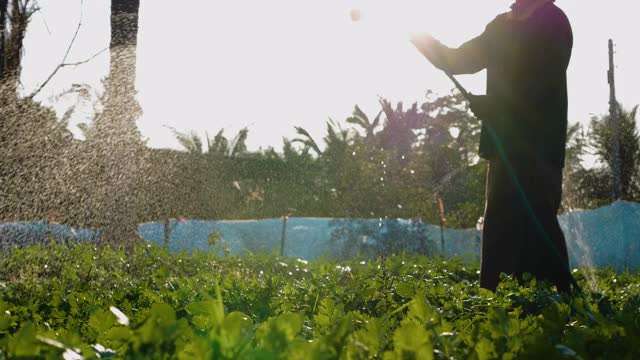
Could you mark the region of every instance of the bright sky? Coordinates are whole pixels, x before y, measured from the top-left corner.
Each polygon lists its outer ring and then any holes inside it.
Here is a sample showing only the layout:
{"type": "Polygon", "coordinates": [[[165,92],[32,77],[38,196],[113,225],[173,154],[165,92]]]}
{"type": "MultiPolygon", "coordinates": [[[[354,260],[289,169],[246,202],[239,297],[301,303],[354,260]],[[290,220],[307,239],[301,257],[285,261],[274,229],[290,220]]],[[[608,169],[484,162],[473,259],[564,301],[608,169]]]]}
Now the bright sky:
{"type": "MultiPolygon", "coordinates": [[[[357,103],[372,117],[378,112],[378,94],[390,100],[410,103],[423,100],[427,89],[445,94],[452,86],[445,77],[429,65],[402,34],[408,31],[428,31],[450,46],[457,46],[479,33],[497,14],[508,10],[510,0],[231,0],[141,0],[137,74],[138,97],[144,113],[138,124],[152,147],[179,147],[166,125],[185,131],[214,134],[223,127],[230,136],[243,127],[249,127],[249,149],[272,146],[280,150],[283,137],[295,137],[293,126],[302,126],[319,140],[325,133],[325,123],[328,117],[343,121],[357,103]],[[355,7],[367,10],[365,20],[352,23],[348,12],[355,7]]],[[[608,66],[607,39],[613,38],[617,46],[618,98],[627,108],[640,103],[640,49],[637,38],[640,3],[628,0],[558,0],[557,4],[567,12],[574,28],[575,46],[570,72],[570,121],[587,123],[591,115],[605,113],[608,108],[608,90],[606,71],[608,66]]],[[[24,93],[31,93],[60,62],[73,35],[80,15],[80,0],[38,0],[42,10],[34,16],[27,35],[22,80],[24,93]]],[[[88,0],[84,2],[83,25],[68,62],[83,61],[109,45],[109,0],[88,0]]],[[[75,83],[85,83],[100,89],[100,79],[108,74],[109,56],[107,51],[86,65],[64,68],[37,98],[62,113],[73,99],[58,96],[75,83]]],[[[459,78],[473,92],[482,94],[485,74],[459,78]]],[[[80,114],[73,121],[85,121],[80,114]]]]}

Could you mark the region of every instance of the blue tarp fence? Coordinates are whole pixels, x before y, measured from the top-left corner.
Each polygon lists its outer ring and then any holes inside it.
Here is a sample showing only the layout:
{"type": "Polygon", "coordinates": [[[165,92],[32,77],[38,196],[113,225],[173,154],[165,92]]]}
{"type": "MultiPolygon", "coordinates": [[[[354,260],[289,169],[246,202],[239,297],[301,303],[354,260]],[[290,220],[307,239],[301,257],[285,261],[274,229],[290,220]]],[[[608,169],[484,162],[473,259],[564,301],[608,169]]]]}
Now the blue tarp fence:
{"type": "MultiPolygon", "coordinates": [[[[410,220],[396,219],[392,220],[301,218],[289,218],[286,224],[284,255],[310,260],[325,256],[331,258],[344,258],[364,256],[375,251],[388,253],[411,252],[425,249],[434,254],[441,254],[441,237],[443,237],[446,257],[460,256],[475,260],[479,259],[481,232],[477,229],[459,230],[443,229],[442,233],[439,227],[410,220]]],[[[640,271],[640,204],[627,202],[616,202],[609,206],[593,210],[571,212],[558,217],[564,231],[569,249],[571,266],[588,267],[612,267],[618,270],[640,271]]],[[[248,253],[279,252],[282,239],[283,219],[239,221],[170,221],[169,250],[174,252],[211,251],[221,251],[225,248],[234,256],[248,253]],[[215,240],[214,246],[210,246],[210,239],[215,240]]],[[[46,222],[0,223],[0,249],[8,249],[16,245],[25,245],[49,241],[99,241],[99,233],[95,231],[69,228],[63,225],[51,225],[46,222]]],[[[165,241],[165,221],[140,224],[139,233],[146,240],[162,246],[165,241]]]]}

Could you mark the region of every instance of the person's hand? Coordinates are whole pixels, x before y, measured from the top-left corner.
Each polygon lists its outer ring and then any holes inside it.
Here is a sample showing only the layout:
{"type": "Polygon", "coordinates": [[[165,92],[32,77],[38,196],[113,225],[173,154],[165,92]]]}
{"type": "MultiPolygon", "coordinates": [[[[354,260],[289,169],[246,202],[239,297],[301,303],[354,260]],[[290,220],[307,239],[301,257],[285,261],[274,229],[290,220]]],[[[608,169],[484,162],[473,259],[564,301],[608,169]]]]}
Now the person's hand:
{"type": "Polygon", "coordinates": [[[470,94],[469,96],[470,108],[474,115],[479,119],[484,120],[488,120],[494,118],[494,111],[495,105],[490,97],[485,95],[474,95],[470,94]]]}
{"type": "Polygon", "coordinates": [[[447,71],[447,65],[444,53],[446,47],[439,41],[429,34],[423,33],[415,33],[411,35],[411,42],[436,68],[447,71]]]}

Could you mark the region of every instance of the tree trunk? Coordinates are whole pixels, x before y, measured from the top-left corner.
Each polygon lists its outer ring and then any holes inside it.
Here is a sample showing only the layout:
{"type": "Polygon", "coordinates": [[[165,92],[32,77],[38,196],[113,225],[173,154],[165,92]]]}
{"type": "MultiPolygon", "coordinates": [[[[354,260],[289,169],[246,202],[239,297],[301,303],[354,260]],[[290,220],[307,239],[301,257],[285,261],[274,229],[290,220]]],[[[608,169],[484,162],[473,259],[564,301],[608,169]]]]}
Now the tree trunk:
{"type": "Polygon", "coordinates": [[[26,5],[22,5],[19,0],[13,0],[10,9],[11,28],[5,40],[4,51],[4,65],[3,76],[6,81],[7,87],[4,91],[17,93],[17,86],[20,75],[21,67],[21,56],[23,48],[23,43],[27,28],[29,18],[31,14],[30,10],[26,5]]]}
{"type": "Polygon", "coordinates": [[[5,41],[6,35],[5,37],[7,22],[8,0],[0,0],[0,82],[2,81],[4,72],[5,46],[5,41]]]}
{"type": "Polygon", "coordinates": [[[110,71],[105,87],[104,110],[96,119],[93,130],[87,138],[91,145],[95,163],[92,171],[85,180],[92,183],[94,203],[93,208],[96,225],[102,228],[102,240],[109,242],[129,243],[138,239],[137,226],[141,219],[143,198],[142,183],[144,170],[145,147],[136,124],[137,119],[141,112],[136,96],[135,84],[136,64],[136,50],[138,31],[139,0],[111,0],[111,16],[110,71]]]}
{"type": "Polygon", "coordinates": [[[32,13],[32,9],[27,2],[23,4],[18,0],[11,0],[10,5],[8,0],[0,0],[0,26],[2,30],[1,37],[2,42],[0,54],[0,80],[2,80],[2,90],[8,94],[17,94],[17,86],[20,75],[21,65],[21,56],[23,48],[23,42],[26,32],[29,19],[32,13]],[[10,18],[10,27],[6,26],[10,18]]]}

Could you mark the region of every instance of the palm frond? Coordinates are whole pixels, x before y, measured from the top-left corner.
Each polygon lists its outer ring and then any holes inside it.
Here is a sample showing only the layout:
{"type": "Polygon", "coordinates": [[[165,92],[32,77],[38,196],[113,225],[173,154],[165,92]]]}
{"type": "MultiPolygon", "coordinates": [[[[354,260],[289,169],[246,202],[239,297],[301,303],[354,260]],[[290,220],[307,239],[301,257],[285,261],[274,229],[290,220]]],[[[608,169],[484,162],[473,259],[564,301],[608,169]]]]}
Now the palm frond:
{"type": "Polygon", "coordinates": [[[188,133],[183,133],[172,127],[167,126],[172,132],[176,139],[183,148],[188,152],[192,154],[202,154],[202,141],[197,133],[193,131],[188,133]]]}
{"type": "Polygon", "coordinates": [[[247,151],[246,142],[248,135],[248,129],[243,127],[232,141],[229,147],[229,157],[235,157],[247,151]]]}
{"type": "Polygon", "coordinates": [[[291,142],[294,143],[301,143],[307,147],[308,147],[314,150],[318,155],[322,155],[322,152],[317,144],[317,143],[313,138],[308,132],[308,131],[301,127],[295,126],[296,133],[301,136],[303,137],[301,138],[297,138],[292,140],[291,142]]]}
{"type": "Polygon", "coordinates": [[[224,135],[224,129],[221,129],[216,135],[213,140],[209,145],[208,151],[210,155],[221,156],[226,156],[228,147],[228,139],[224,135]]]}

